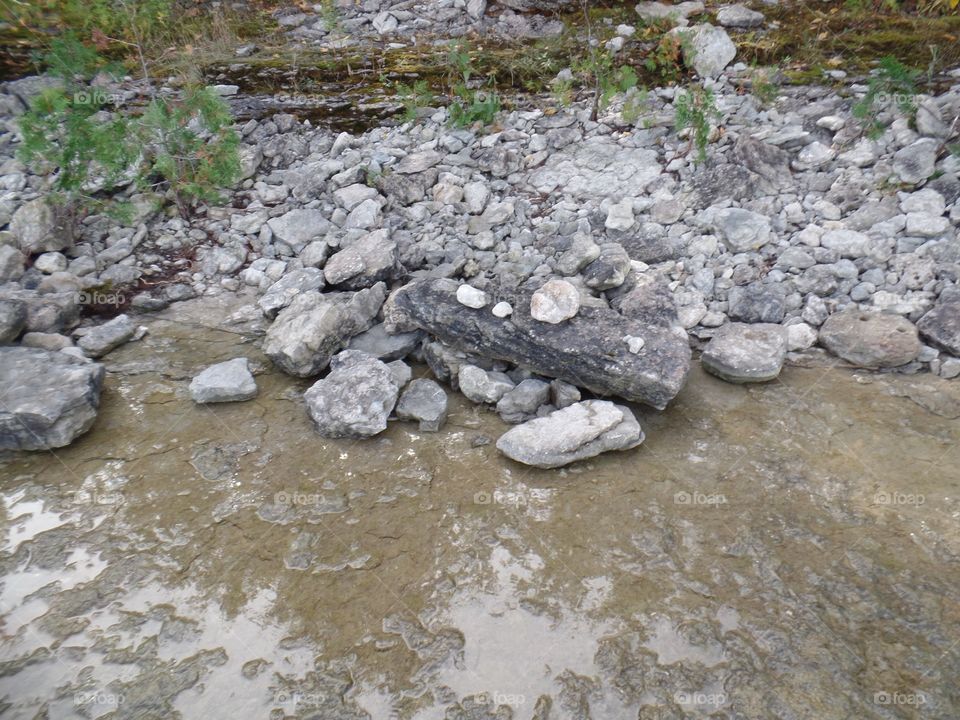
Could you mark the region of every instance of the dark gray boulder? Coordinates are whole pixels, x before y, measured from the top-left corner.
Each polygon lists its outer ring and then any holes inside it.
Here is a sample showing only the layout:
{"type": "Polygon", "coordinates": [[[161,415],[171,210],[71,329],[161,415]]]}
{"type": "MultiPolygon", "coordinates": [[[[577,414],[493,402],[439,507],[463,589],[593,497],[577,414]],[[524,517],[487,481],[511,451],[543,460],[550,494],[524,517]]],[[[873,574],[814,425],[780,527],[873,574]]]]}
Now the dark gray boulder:
{"type": "MultiPolygon", "coordinates": [[[[617,396],[663,409],[681,389],[687,377],[691,356],[686,332],[676,324],[676,312],[672,301],[659,307],[644,307],[641,297],[635,301],[655,321],[649,322],[626,316],[611,308],[582,307],[576,316],[560,324],[538,322],[529,315],[530,292],[518,292],[514,312],[509,318],[497,318],[489,310],[467,308],[456,301],[457,282],[441,279],[415,281],[394,292],[390,305],[391,324],[398,330],[421,328],[448,345],[470,353],[514,363],[544,377],[561,379],[600,394],[617,396]],[[644,338],[644,345],[640,353],[630,353],[625,336],[644,338]]],[[[654,292],[650,297],[655,303],[659,296],[654,292]]]]}
{"type": "Polygon", "coordinates": [[[331,372],[308,389],[304,396],[311,417],[319,434],[328,438],[362,438],[374,436],[386,429],[388,418],[397,401],[399,390],[394,374],[386,364],[361,351],[344,351],[331,360],[331,372]]]}

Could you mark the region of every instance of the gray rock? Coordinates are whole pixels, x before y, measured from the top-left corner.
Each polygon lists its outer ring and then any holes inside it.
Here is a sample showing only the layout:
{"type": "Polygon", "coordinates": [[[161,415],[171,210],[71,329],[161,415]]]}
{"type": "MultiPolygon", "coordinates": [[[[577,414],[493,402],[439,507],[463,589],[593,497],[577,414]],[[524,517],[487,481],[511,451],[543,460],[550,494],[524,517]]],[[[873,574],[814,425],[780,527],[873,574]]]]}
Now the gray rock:
{"type": "Polygon", "coordinates": [[[530,313],[534,320],[547,323],[557,324],[574,317],[578,312],[580,305],[580,297],[577,288],[569,282],[561,279],[553,279],[548,281],[533,294],[530,301],[530,313]]]}
{"type": "Polygon", "coordinates": [[[727,248],[734,253],[746,252],[760,248],[771,240],[772,236],[770,220],[765,216],[746,210],[738,208],[726,208],[719,210],[708,210],[701,214],[702,220],[716,231],[727,248]]]}
{"type": "MultiPolygon", "coordinates": [[[[463,307],[455,299],[457,283],[449,280],[417,280],[400,289],[391,297],[395,312],[409,327],[419,327],[448,345],[484,357],[510,361],[546,378],[558,378],[601,394],[615,395],[663,409],[682,387],[689,369],[690,351],[686,333],[678,324],[672,294],[663,285],[664,293],[638,286],[620,305],[620,311],[603,307],[585,306],[569,321],[559,324],[541,323],[525,313],[515,312],[507,323],[483,309],[474,310],[463,307]],[[645,338],[645,346],[639,354],[630,353],[622,338],[627,335],[645,338]]],[[[530,296],[525,291],[517,291],[517,304],[522,307],[530,296]]]]}
{"type": "Polygon", "coordinates": [[[69,247],[72,241],[67,218],[56,208],[52,206],[43,199],[39,198],[25,203],[14,213],[10,223],[10,230],[20,249],[28,255],[51,251],[59,251],[69,247]]]}
{"type": "Polygon", "coordinates": [[[137,327],[126,314],[121,314],[104,324],[91,328],[80,337],[77,344],[88,357],[99,358],[132,339],[137,331],[137,327]]]}
{"type": "Polygon", "coordinates": [[[677,4],[644,1],[637,4],[635,9],[641,19],[647,22],[655,22],[664,20],[685,21],[692,15],[704,12],[704,3],[693,0],[688,0],[677,4]]]}
{"type": "Polygon", "coordinates": [[[745,286],[736,286],[728,292],[728,307],[727,314],[731,319],[746,323],[779,323],[784,319],[785,311],[786,289],[779,284],[765,284],[758,281],[745,286]]]}
{"type": "Polygon", "coordinates": [[[448,399],[445,391],[438,383],[430,379],[416,379],[409,384],[401,395],[396,407],[396,414],[399,419],[419,421],[419,430],[426,432],[437,432],[446,421],[448,403],[448,399]]]}
{"type": "Polygon", "coordinates": [[[304,395],[308,410],[320,435],[330,438],[359,438],[370,437],[386,430],[388,418],[397,401],[399,388],[389,367],[371,356],[355,351],[344,351],[331,362],[332,370],[326,377],[316,382],[304,395]]]}
{"type": "Polygon", "coordinates": [[[382,282],[373,287],[354,293],[322,293],[310,291],[297,296],[289,306],[280,312],[266,334],[263,347],[264,351],[276,365],[289,374],[301,377],[316,375],[328,365],[332,356],[341,350],[352,337],[370,328],[386,297],[386,287],[382,282]]]}
{"type": "Polygon", "coordinates": [[[558,409],[562,409],[580,401],[581,399],[581,393],[577,387],[561,380],[554,379],[550,383],[550,400],[552,405],[558,409]]]}
{"type": "Polygon", "coordinates": [[[268,288],[267,292],[259,300],[258,305],[266,318],[273,320],[280,311],[291,303],[295,297],[305,292],[313,290],[322,290],[325,284],[323,271],[315,268],[303,268],[288,273],[268,288]]]}
{"type": "Polygon", "coordinates": [[[324,275],[328,283],[345,289],[360,289],[369,287],[380,281],[394,278],[399,273],[399,260],[397,244],[390,236],[389,229],[380,229],[362,237],[329,258],[324,268],[324,275]]]}
{"type": "Polygon", "coordinates": [[[734,159],[747,170],[757,177],[752,181],[759,191],[769,194],[790,187],[794,183],[790,167],[791,155],[783,149],[743,134],[736,142],[733,149],[734,159]]]}
{"type": "Polygon", "coordinates": [[[468,212],[475,215],[482,213],[485,208],[490,196],[490,191],[486,184],[481,182],[472,182],[466,184],[463,189],[464,193],[463,199],[467,206],[468,212]]]}
{"type": "Polygon", "coordinates": [[[865,234],[851,230],[838,229],[825,232],[821,238],[820,243],[822,247],[838,252],[842,257],[851,258],[858,258],[868,255],[872,240],[865,234]]]}
{"type": "Polygon", "coordinates": [[[600,246],[596,244],[590,236],[584,233],[576,233],[571,237],[569,247],[565,248],[557,261],[557,271],[565,276],[574,275],[599,257],[601,251],[600,246]]]}
{"type": "MultiPolygon", "coordinates": [[[[31,332],[23,334],[20,344],[24,347],[31,347],[54,351],[58,351],[67,348],[73,347],[73,342],[69,337],[56,333],[50,333],[31,332]]],[[[80,357],[86,357],[81,351],[80,357]]]]}
{"type": "Polygon", "coordinates": [[[392,375],[395,383],[400,389],[409,383],[412,377],[412,368],[401,360],[394,360],[386,364],[392,375]]]}
{"type": "Polygon", "coordinates": [[[62,253],[56,252],[46,252],[38,256],[34,261],[33,267],[46,274],[51,274],[66,271],[68,264],[67,258],[62,253]]]}
{"type": "Polygon", "coordinates": [[[629,409],[604,400],[587,400],[556,411],[544,417],[534,419],[513,428],[499,438],[496,445],[498,450],[515,461],[542,468],[556,468],[612,450],[625,450],[638,446],[645,438],[639,424],[629,409]]]}
{"type": "Polygon", "coordinates": [[[930,343],[960,357],[960,289],[955,288],[943,291],[936,305],[918,320],[918,328],[923,337],[930,343]]]}
{"type": "Polygon", "coordinates": [[[0,284],[16,280],[23,276],[25,258],[21,252],[14,247],[9,245],[0,244],[0,284]]]}
{"type": "Polygon", "coordinates": [[[258,391],[255,379],[249,369],[247,358],[240,357],[210,366],[193,378],[189,386],[189,390],[192,400],[198,404],[243,401],[254,398],[258,391]]]}
{"type": "Polygon", "coordinates": [[[633,225],[635,221],[633,210],[633,202],[631,198],[625,198],[619,202],[610,204],[605,222],[605,226],[608,230],[623,231],[629,230],[633,225]]]}
{"type": "Polygon", "coordinates": [[[16,340],[25,327],[27,322],[27,304],[19,300],[0,300],[0,345],[11,343],[16,340]]]}
{"type": "Polygon", "coordinates": [[[433,149],[404,156],[393,168],[393,171],[398,174],[411,174],[420,173],[436,165],[442,161],[444,156],[433,149]]]}
{"type": "Polygon", "coordinates": [[[631,269],[631,260],[624,248],[619,243],[604,243],[600,248],[600,256],[583,270],[582,274],[588,287],[598,291],[603,291],[618,287],[623,284],[631,269]]]}
{"type": "Polygon", "coordinates": [[[723,7],[718,10],[716,15],[718,23],[725,27],[738,28],[742,29],[747,28],[753,28],[761,26],[764,21],[764,14],[750,9],[742,5],[736,4],[723,7]]]}
{"type": "Polygon", "coordinates": [[[381,224],[382,218],[382,205],[380,201],[373,199],[368,199],[363,201],[350,212],[343,226],[346,229],[372,229],[377,227],[381,224]]]}
{"type": "Polygon", "coordinates": [[[514,388],[503,395],[497,403],[496,411],[505,422],[513,424],[523,422],[535,416],[538,408],[549,402],[551,389],[550,383],[529,377],[517,384],[514,388]]]}
{"type": "Polygon", "coordinates": [[[0,406],[0,450],[46,450],[67,445],[90,428],[96,419],[105,371],[102,365],[71,357],[64,353],[22,347],[0,347],[0,397],[4,398],[0,406]]]}
{"type": "Polygon", "coordinates": [[[736,47],[725,30],[708,24],[700,24],[687,31],[682,31],[690,35],[690,42],[684,45],[684,62],[695,70],[700,77],[713,79],[717,78],[736,56],[736,47]]]}
{"type": "Polygon", "coordinates": [[[932,138],[923,138],[907,146],[896,152],[893,158],[893,170],[902,182],[910,184],[916,184],[924,181],[934,174],[937,155],[940,143],[932,138]]]}
{"type": "Polygon", "coordinates": [[[734,383],[765,382],[776,378],[781,371],[787,351],[787,334],[782,326],[762,323],[754,324],[731,323],[721,327],[710,341],[701,356],[701,363],[708,372],[724,380],[734,383]]]}
{"type": "Polygon", "coordinates": [[[870,368],[886,368],[904,365],[916,359],[921,350],[917,328],[905,318],[895,315],[862,311],[852,308],[832,315],[823,323],[819,333],[820,343],[834,354],[859,367],[870,368]]]}
{"type": "Polygon", "coordinates": [[[316,238],[323,236],[331,227],[331,223],[320,210],[310,209],[296,209],[288,212],[282,216],[270,219],[267,223],[276,238],[287,245],[296,252],[301,251],[307,243],[316,238]]]}
{"type": "Polygon", "coordinates": [[[488,371],[476,366],[467,364],[459,368],[458,377],[459,389],[470,400],[477,403],[496,404],[509,391],[514,388],[514,384],[505,373],[488,371]]]}
{"type": "Polygon", "coordinates": [[[415,350],[420,344],[424,337],[424,333],[417,331],[398,333],[393,334],[387,333],[383,323],[379,323],[350,339],[347,349],[365,352],[382,361],[387,362],[404,358],[415,350]]]}

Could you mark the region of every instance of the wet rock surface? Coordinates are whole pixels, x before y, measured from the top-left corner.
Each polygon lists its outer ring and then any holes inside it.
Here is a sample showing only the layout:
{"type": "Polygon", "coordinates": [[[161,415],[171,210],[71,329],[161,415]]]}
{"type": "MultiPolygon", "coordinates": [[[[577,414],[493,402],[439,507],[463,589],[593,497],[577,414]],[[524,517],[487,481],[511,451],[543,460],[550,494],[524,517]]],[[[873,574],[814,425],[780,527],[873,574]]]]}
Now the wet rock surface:
{"type": "Polygon", "coordinates": [[[498,436],[507,428],[494,416],[451,394],[447,423],[440,433],[420,433],[415,423],[393,423],[369,444],[322,438],[289,390],[291,379],[273,368],[261,375],[258,402],[197,406],[189,399],[188,382],[203,368],[253,351],[250,360],[271,366],[245,343],[254,324],[225,331],[208,323],[237,309],[192,301],[150,319],[146,338],[111,352],[99,422],[54,458],[46,453],[2,457],[3,534],[4,715],[20,720],[42,711],[69,719],[113,712],[119,717],[265,716],[378,718],[538,716],[571,719],[727,715],[788,717],[799,707],[831,720],[899,716],[947,720],[957,715],[954,598],[958,582],[953,463],[958,440],[955,384],[925,374],[909,378],[818,368],[788,368],[776,384],[741,386],[715,382],[694,367],[687,386],[665,412],[630,408],[648,438],[634,450],[605,453],[558,471],[519,466],[476,438],[498,436]]]}
{"type": "Polygon", "coordinates": [[[612,450],[625,450],[639,445],[645,436],[630,410],[607,401],[589,400],[574,404],[545,416],[521,424],[501,436],[497,443],[497,449],[508,457],[521,463],[547,469],[559,467],[612,450]]]}

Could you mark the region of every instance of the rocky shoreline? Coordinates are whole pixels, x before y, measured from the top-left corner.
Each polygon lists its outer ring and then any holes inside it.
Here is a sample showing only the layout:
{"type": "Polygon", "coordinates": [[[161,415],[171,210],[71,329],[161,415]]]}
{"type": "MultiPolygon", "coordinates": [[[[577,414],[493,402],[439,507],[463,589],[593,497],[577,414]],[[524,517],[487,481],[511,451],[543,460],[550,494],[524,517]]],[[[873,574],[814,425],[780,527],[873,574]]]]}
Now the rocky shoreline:
{"type": "MultiPolygon", "coordinates": [[[[703,163],[674,128],[677,88],[651,90],[639,119],[627,122],[621,95],[594,122],[589,101],[558,109],[530,107],[500,113],[493,129],[451,129],[445,109],[430,109],[414,122],[339,135],[284,114],[242,125],[244,178],[221,205],[204,207],[190,222],[155,209],[147,196],[132,196],[137,213],[129,224],[93,215],[72,243],[43,199],[45,183],[16,160],[16,116],[45,80],[31,77],[2,86],[0,237],[0,450],[60,447],[90,427],[104,371],[96,359],[142,334],[136,317],[189,298],[254,289],[260,297],[245,316],[260,328],[264,353],[294,377],[318,379],[304,399],[319,432],[327,437],[370,437],[396,417],[433,432],[443,427],[447,385],[516,425],[497,445],[511,458],[546,468],[641,442],[644,435],[627,406],[582,397],[610,397],[664,409],[683,386],[695,349],[708,372],[735,383],[773,380],[785,363],[821,361],[886,371],[960,377],[960,158],[948,151],[960,117],[960,68],[950,72],[954,86],[935,97],[919,96],[916,128],[891,105],[882,136],[869,139],[850,111],[865,85],[783,87],[769,107],[740,89],[750,68],[733,62],[723,29],[698,25],[700,73],[720,112],[703,163]],[[426,363],[437,380],[411,380],[411,361],[426,363]]],[[[195,378],[197,402],[242,401],[256,394],[254,379],[240,360],[195,378]]],[[[484,15],[483,3],[470,2],[466,13],[484,15]]]]}

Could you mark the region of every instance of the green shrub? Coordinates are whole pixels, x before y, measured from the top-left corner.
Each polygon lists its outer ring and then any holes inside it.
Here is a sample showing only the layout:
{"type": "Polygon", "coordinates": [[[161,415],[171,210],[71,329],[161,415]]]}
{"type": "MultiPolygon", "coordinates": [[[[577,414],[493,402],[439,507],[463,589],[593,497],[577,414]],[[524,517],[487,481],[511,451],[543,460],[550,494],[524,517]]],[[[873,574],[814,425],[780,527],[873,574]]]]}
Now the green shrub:
{"type": "Polygon", "coordinates": [[[719,120],[721,116],[715,104],[713,93],[698,84],[692,83],[684,90],[678,92],[674,102],[675,108],[675,125],[677,133],[688,128],[691,134],[690,145],[691,149],[695,146],[697,150],[697,159],[701,162],[706,161],[706,150],[709,140],[711,119],[719,120]]]}
{"type": "Polygon", "coordinates": [[[471,87],[470,81],[474,71],[468,45],[461,41],[452,46],[447,58],[449,67],[447,81],[451,103],[448,110],[450,124],[457,127],[463,127],[478,122],[487,125],[491,124],[501,108],[501,102],[498,94],[492,88],[492,83],[487,83],[481,88],[471,87]]]}
{"type": "Polygon", "coordinates": [[[911,119],[915,118],[917,109],[915,99],[918,92],[917,83],[921,73],[904,65],[894,57],[887,56],[880,60],[878,72],[869,80],[867,94],[852,107],[852,115],[860,121],[869,136],[876,137],[882,134],[884,128],[877,118],[879,112],[891,103],[911,119]]]}
{"type": "Polygon", "coordinates": [[[159,175],[173,195],[181,216],[187,217],[192,203],[197,200],[212,202],[219,201],[218,189],[234,184],[240,177],[239,136],[232,127],[232,117],[225,102],[209,88],[194,87],[186,89],[180,99],[160,98],[153,100],[137,123],[140,137],[145,149],[143,166],[139,174],[142,184],[148,184],[159,175]]]}

